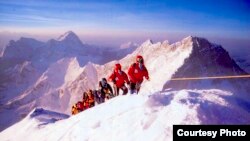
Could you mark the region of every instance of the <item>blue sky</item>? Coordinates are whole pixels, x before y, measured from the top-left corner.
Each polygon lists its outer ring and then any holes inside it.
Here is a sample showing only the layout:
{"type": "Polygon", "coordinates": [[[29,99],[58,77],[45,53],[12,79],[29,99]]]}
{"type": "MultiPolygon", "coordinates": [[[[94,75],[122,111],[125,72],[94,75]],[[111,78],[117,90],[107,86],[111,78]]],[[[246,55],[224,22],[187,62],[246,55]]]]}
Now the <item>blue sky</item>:
{"type": "Polygon", "coordinates": [[[144,38],[167,39],[172,37],[179,38],[189,35],[208,37],[229,38],[243,39],[248,40],[250,36],[250,2],[247,0],[175,0],[130,0],[122,1],[118,0],[108,1],[81,0],[55,0],[51,1],[45,0],[27,0],[23,1],[9,0],[0,2],[0,27],[1,31],[6,31],[27,32],[39,34],[62,34],[68,30],[72,30],[81,35],[93,37],[105,37],[113,40],[121,38],[140,40],[144,40],[144,38]]]}

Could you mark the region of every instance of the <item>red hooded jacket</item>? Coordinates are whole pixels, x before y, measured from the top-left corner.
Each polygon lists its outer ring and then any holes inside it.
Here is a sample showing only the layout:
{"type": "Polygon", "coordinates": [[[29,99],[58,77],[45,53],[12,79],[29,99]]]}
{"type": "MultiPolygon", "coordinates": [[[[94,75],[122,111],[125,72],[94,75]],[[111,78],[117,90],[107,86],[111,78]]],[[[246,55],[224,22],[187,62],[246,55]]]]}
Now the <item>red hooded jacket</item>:
{"type": "Polygon", "coordinates": [[[143,64],[142,69],[140,69],[139,64],[140,63],[135,63],[131,65],[128,71],[129,78],[132,83],[142,83],[143,81],[143,77],[147,78],[145,79],[149,79],[149,78],[147,69],[143,64]]]}
{"type": "Polygon", "coordinates": [[[129,83],[128,77],[126,73],[122,71],[121,70],[121,74],[119,73],[117,72],[119,71],[112,71],[114,72],[110,75],[109,80],[114,82],[117,87],[120,88],[123,86],[124,86],[125,81],[127,83],[129,83]]]}
{"type": "Polygon", "coordinates": [[[126,81],[128,85],[129,83],[129,81],[126,73],[121,70],[121,66],[118,62],[118,64],[115,64],[115,67],[113,72],[109,78],[110,81],[114,82],[117,87],[120,88],[123,86],[124,86],[124,84],[126,81]]]}
{"type": "Polygon", "coordinates": [[[109,77],[109,80],[114,82],[117,87],[120,88],[125,85],[124,84],[126,81],[128,85],[128,83],[129,83],[127,74],[125,72],[121,70],[121,66],[120,64],[116,64],[115,67],[114,71],[113,72],[109,77]]]}

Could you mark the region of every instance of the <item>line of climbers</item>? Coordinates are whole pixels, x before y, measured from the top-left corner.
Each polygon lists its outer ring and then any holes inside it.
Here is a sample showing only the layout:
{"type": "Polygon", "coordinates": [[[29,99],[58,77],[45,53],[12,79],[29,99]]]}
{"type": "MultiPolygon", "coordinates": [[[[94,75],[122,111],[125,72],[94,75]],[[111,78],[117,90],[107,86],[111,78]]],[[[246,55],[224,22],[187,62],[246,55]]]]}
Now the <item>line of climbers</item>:
{"type": "Polygon", "coordinates": [[[77,103],[72,106],[72,114],[74,115],[78,113],[87,109],[95,106],[95,103],[99,104],[103,103],[107,100],[119,95],[119,93],[120,89],[123,93],[124,96],[128,93],[128,89],[125,85],[125,82],[126,83],[130,90],[131,95],[132,94],[137,93],[137,95],[139,91],[144,78],[145,77],[149,81],[149,77],[147,69],[144,64],[144,60],[142,56],[138,55],[137,57],[136,55],[136,62],[131,65],[128,70],[128,77],[127,75],[123,70],[122,72],[122,67],[119,63],[115,65],[114,69],[112,73],[109,77],[108,80],[113,83],[113,90],[109,83],[107,82],[106,78],[102,78],[101,82],[100,80],[99,82],[99,86],[98,90],[87,90],[89,91],[83,93],[83,96],[82,101],[78,101],[77,103]]]}

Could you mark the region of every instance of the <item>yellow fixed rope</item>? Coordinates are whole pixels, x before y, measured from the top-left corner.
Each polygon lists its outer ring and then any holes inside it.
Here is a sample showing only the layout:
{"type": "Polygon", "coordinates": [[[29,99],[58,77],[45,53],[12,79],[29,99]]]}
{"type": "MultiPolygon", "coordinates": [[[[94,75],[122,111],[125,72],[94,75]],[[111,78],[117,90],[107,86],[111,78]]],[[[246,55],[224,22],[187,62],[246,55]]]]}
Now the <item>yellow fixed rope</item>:
{"type": "Polygon", "coordinates": [[[250,78],[250,75],[235,75],[231,76],[219,76],[205,77],[195,77],[181,78],[173,78],[169,80],[171,80],[175,81],[186,80],[195,80],[210,79],[226,79],[241,78],[250,78]]]}

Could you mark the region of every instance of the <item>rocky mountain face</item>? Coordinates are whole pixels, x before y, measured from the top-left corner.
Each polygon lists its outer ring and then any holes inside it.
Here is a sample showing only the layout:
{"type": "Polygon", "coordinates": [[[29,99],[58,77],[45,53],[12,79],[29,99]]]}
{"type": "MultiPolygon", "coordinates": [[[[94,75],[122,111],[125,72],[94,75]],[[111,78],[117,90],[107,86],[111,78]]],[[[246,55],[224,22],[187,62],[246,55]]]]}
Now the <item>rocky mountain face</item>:
{"type": "MultiPolygon", "coordinates": [[[[203,38],[193,37],[189,40],[192,42],[192,51],[189,57],[185,59],[185,63],[179,68],[172,78],[193,78],[221,76],[229,76],[242,75],[246,75],[247,73],[239,67],[233,59],[229,56],[228,52],[219,45],[213,44],[203,38]]],[[[196,80],[174,81],[167,82],[164,88],[182,89],[185,88],[223,88],[227,90],[236,89],[237,91],[242,90],[242,93],[246,93],[249,90],[250,80],[249,78],[242,78],[238,79],[212,79],[196,80]]]]}

